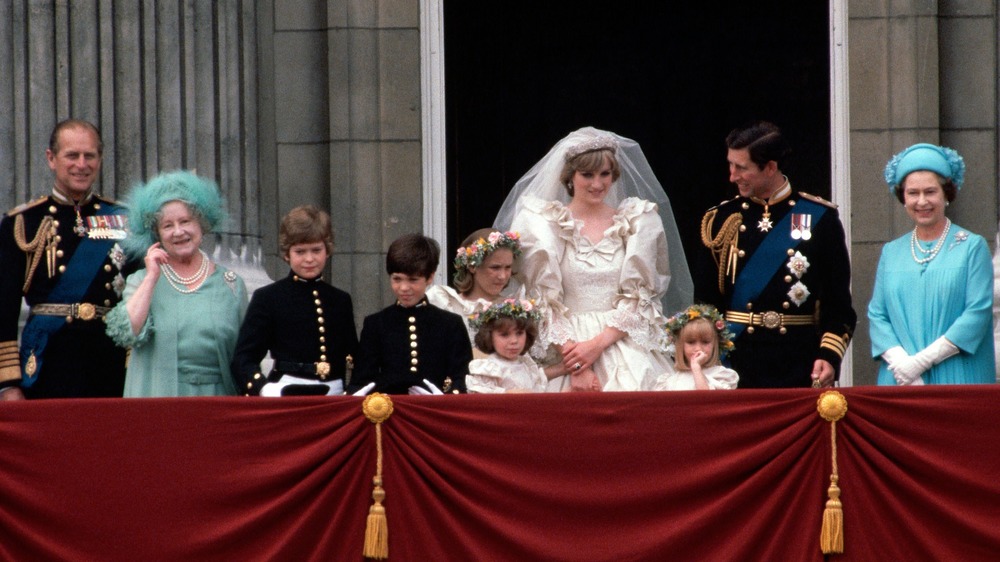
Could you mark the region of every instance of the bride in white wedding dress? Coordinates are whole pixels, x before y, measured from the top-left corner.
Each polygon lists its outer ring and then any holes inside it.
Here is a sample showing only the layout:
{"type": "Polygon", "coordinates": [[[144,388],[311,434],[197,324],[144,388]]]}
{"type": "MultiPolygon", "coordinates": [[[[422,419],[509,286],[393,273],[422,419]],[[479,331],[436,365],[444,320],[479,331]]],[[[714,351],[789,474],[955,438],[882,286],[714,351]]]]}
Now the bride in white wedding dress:
{"type": "Polygon", "coordinates": [[[666,351],[663,306],[680,309],[692,303],[692,285],[667,197],[653,174],[637,143],[614,134],[588,127],[578,130],[563,139],[511,190],[494,226],[520,232],[522,255],[519,276],[529,295],[539,296],[545,316],[540,338],[560,352],[565,366],[572,374],[551,381],[549,390],[649,390],[658,376],[675,368],[666,351]]]}

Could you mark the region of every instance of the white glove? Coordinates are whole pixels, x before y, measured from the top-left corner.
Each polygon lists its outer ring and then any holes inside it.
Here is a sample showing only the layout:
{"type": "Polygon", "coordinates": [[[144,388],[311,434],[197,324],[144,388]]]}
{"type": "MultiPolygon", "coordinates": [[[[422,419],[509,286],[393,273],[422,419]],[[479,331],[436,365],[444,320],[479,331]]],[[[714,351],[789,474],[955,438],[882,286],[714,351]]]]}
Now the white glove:
{"type": "Polygon", "coordinates": [[[411,386],[408,391],[408,394],[413,395],[443,395],[443,392],[434,384],[426,379],[423,379],[423,383],[427,388],[417,385],[411,386]]]}
{"type": "Polygon", "coordinates": [[[890,371],[894,371],[896,364],[900,361],[909,357],[909,356],[901,346],[894,346],[884,352],[881,357],[885,360],[890,371]]]}
{"type": "Polygon", "coordinates": [[[926,360],[931,362],[931,365],[936,365],[953,356],[959,353],[959,349],[951,342],[943,336],[937,339],[921,351],[916,354],[916,357],[921,357],[926,360]]]}
{"type": "Polygon", "coordinates": [[[896,362],[894,369],[890,368],[898,385],[910,385],[932,366],[932,362],[919,354],[907,357],[896,362]]]}
{"type": "Polygon", "coordinates": [[[367,396],[375,386],[375,382],[371,382],[352,394],[352,396],[367,396]]]}

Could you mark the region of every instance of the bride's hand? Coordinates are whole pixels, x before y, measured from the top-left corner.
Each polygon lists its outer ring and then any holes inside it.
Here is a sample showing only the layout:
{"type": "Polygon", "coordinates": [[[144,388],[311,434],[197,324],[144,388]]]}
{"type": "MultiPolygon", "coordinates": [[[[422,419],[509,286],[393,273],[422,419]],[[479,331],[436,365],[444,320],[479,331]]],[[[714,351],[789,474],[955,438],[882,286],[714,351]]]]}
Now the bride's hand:
{"type": "Polygon", "coordinates": [[[579,391],[588,392],[601,391],[602,389],[600,382],[594,371],[588,368],[577,372],[570,375],[570,391],[579,391]]]}
{"type": "Polygon", "coordinates": [[[584,369],[590,369],[606,348],[599,342],[600,336],[588,340],[577,342],[569,342],[563,348],[563,361],[564,365],[572,374],[584,369]]]}

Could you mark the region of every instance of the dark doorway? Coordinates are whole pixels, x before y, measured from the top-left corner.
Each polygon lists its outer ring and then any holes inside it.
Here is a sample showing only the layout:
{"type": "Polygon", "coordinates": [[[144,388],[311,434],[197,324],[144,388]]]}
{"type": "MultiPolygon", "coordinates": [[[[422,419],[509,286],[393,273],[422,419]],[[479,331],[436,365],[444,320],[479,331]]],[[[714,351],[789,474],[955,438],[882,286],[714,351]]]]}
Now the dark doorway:
{"type": "Polygon", "coordinates": [[[689,258],[698,243],[699,223],[704,210],[736,194],[728,179],[724,138],[731,129],[752,119],[768,119],[783,127],[795,150],[786,171],[797,189],[830,197],[829,28],[827,3],[796,0],[734,3],[675,3],[512,0],[489,3],[448,0],[444,2],[447,117],[449,256],[469,232],[490,225],[511,186],[559,139],[579,127],[591,125],[638,141],[669,196],[689,258]]]}

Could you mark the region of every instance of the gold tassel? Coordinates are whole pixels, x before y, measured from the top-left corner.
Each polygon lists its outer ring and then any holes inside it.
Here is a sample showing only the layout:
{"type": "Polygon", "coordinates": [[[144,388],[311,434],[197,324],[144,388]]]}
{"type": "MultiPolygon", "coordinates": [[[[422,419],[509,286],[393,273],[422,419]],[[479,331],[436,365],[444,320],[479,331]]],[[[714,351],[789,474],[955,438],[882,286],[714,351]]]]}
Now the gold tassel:
{"type": "Polygon", "coordinates": [[[363,556],[367,558],[382,559],[388,559],[388,532],[386,512],[385,508],[382,504],[385,498],[382,479],[383,457],[381,423],[388,419],[393,410],[393,404],[389,396],[379,393],[373,393],[365,398],[362,409],[364,414],[376,427],[377,471],[373,481],[374,488],[372,494],[374,502],[369,511],[367,518],[363,556]]]}
{"type": "Polygon", "coordinates": [[[836,432],[836,422],[844,417],[847,411],[847,402],[845,397],[837,391],[827,391],[821,394],[817,402],[817,409],[821,417],[831,422],[832,464],[832,473],[830,477],[830,485],[828,489],[828,498],[823,515],[820,542],[821,551],[825,554],[839,554],[844,552],[843,512],[840,497],[839,479],[837,463],[836,432]]]}
{"type": "Polygon", "coordinates": [[[843,529],[843,518],[842,505],[839,499],[840,490],[837,484],[837,476],[832,476],[830,486],[828,490],[828,498],[823,515],[823,520],[821,532],[821,549],[824,554],[837,553],[843,553],[844,544],[843,529]]]}

